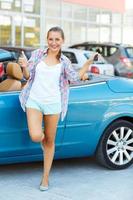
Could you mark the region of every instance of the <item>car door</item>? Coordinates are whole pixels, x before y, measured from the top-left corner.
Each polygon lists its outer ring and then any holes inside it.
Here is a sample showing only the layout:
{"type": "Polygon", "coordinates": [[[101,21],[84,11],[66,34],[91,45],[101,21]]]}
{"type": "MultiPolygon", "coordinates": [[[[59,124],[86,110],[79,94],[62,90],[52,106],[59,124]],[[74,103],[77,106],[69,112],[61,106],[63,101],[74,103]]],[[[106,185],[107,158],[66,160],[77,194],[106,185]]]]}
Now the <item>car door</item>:
{"type": "MultiPolygon", "coordinates": [[[[26,155],[30,155],[30,157],[28,161],[30,161],[30,159],[35,160],[37,160],[41,158],[34,155],[38,155],[42,154],[41,148],[39,143],[36,143],[32,142],[29,136],[27,124],[26,115],[25,113],[20,106],[19,98],[18,97],[20,92],[17,92],[14,91],[10,92],[0,92],[0,163],[2,163],[6,162],[7,157],[10,161],[11,157],[16,157],[17,161],[17,156],[21,156],[25,157],[26,155]]],[[[58,128],[57,127],[56,146],[56,150],[57,152],[61,144],[63,136],[64,127],[65,121],[63,122],[59,121],[58,128]]]]}
{"type": "Polygon", "coordinates": [[[61,152],[62,157],[68,157],[85,156],[93,154],[99,139],[97,128],[97,125],[102,122],[101,121],[103,116],[103,114],[107,108],[107,104],[102,101],[101,102],[101,97],[103,98],[108,89],[105,83],[106,82],[99,82],[95,83],[96,82],[89,84],[84,84],[72,86],[71,85],[70,92],[68,110],[66,120],[66,125],[62,147],[62,154],[61,152]]]}

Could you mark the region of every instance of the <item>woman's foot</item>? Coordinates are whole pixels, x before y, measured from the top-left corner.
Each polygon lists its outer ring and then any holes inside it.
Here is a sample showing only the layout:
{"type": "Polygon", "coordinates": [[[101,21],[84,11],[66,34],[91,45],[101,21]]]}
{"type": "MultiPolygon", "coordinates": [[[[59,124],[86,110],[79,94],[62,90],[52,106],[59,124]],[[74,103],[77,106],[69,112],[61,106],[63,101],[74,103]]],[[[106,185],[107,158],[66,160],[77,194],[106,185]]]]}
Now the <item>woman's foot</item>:
{"type": "Polygon", "coordinates": [[[47,191],[48,189],[48,184],[47,186],[43,186],[41,183],[39,188],[41,192],[42,191],[47,191]]]}
{"type": "Polygon", "coordinates": [[[42,179],[40,186],[40,190],[43,191],[49,190],[48,189],[49,185],[48,180],[46,180],[42,179]]]}

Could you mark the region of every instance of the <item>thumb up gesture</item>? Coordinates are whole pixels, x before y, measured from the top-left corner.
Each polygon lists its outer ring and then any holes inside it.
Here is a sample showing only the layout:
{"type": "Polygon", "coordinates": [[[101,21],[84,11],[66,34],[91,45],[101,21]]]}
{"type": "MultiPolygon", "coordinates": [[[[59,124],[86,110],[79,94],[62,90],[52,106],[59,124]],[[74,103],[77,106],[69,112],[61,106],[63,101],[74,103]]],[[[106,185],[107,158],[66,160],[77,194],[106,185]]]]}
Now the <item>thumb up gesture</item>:
{"type": "Polygon", "coordinates": [[[27,67],[27,63],[28,63],[26,55],[24,54],[24,50],[23,52],[22,50],[21,55],[18,60],[19,65],[23,68],[26,68],[27,67]]]}

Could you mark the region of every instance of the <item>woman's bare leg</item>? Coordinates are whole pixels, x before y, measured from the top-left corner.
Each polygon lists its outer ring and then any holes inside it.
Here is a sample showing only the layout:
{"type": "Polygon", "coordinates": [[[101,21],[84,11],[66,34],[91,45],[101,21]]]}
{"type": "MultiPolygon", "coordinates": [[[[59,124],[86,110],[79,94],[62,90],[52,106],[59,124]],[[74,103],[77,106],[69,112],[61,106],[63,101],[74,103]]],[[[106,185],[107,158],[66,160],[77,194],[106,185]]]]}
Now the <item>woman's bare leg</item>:
{"type": "Polygon", "coordinates": [[[57,126],[59,120],[59,116],[61,115],[57,114],[54,114],[56,115],[45,115],[44,118],[45,135],[45,139],[43,140],[44,152],[44,170],[43,174],[42,183],[43,186],[47,186],[48,184],[49,175],[53,160],[55,149],[55,138],[56,134],[57,126]]]}
{"type": "Polygon", "coordinates": [[[44,134],[42,128],[42,123],[43,115],[39,110],[31,108],[26,108],[27,120],[28,124],[29,132],[31,139],[35,142],[41,142],[43,140],[44,136],[44,134]]]}

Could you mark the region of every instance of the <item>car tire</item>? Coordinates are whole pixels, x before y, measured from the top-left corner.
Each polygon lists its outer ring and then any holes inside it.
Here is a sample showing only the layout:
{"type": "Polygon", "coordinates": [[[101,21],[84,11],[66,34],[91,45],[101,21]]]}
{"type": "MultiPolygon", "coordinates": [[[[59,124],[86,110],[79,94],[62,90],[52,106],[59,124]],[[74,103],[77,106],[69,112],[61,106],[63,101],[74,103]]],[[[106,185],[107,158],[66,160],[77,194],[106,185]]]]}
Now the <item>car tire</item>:
{"type": "Polygon", "coordinates": [[[133,162],[133,123],[123,120],[119,120],[114,122],[104,131],[104,133],[101,139],[96,152],[96,157],[100,164],[101,164],[108,168],[117,170],[124,169],[130,166],[133,162]]]}

